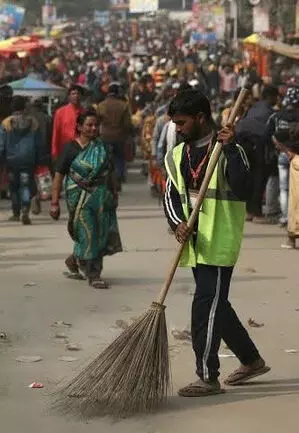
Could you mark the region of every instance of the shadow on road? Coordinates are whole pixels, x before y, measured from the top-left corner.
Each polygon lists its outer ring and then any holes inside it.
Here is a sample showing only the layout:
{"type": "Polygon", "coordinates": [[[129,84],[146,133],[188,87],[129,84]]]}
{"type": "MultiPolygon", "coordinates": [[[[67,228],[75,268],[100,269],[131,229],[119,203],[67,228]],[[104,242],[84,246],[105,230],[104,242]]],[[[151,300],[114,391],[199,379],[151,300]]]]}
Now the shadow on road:
{"type": "Polygon", "coordinates": [[[299,394],[299,378],[294,378],[290,379],[285,379],[261,382],[255,381],[250,382],[244,386],[227,390],[227,394],[200,398],[182,398],[178,396],[170,397],[166,407],[162,412],[185,411],[183,410],[197,409],[201,407],[223,405],[243,401],[253,400],[272,397],[276,397],[284,395],[292,395],[299,394]]]}
{"type": "Polygon", "coordinates": [[[243,282],[262,281],[271,281],[284,280],[288,278],[285,276],[255,276],[251,276],[247,275],[249,276],[233,276],[232,280],[238,282],[243,282]]]}
{"type": "MultiPolygon", "coordinates": [[[[38,237],[6,237],[0,236],[0,240],[1,244],[8,243],[22,243],[39,241],[39,242],[41,241],[41,237],[40,236],[38,237]]],[[[53,239],[52,237],[43,237],[42,240],[53,239]]]]}
{"type": "Polygon", "coordinates": [[[249,239],[256,239],[273,238],[281,238],[285,236],[285,233],[283,232],[281,233],[252,233],[254,234],[246,233],[244,234],[244,238],[249,239]]]}
{"type": "Polygon", "coordinates": [[[118,218],[120,220],[146,220],[161,219],[165,219],[165,216],[161,214],[155,215],[150,214],[146,214],[144,215],[119,215],[118,218]]]}

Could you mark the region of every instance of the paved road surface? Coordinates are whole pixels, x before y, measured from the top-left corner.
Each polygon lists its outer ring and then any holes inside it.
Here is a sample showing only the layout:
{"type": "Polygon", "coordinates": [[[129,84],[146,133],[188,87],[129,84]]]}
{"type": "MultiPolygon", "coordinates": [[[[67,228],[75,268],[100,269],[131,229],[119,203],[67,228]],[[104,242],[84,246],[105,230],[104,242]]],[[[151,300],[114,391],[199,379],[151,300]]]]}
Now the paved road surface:
{"type": "MultiPolygon", "coordinates": [[[[70,281],[63,277],[64,259],[73,247],[65,229],[66,215],[56,224],[47,217],[48,203],[44,207],[43,215],[34,219],[34,226],[26,227],[4,221],[8,218],[7,203],[0,201],[0,262],[1,278],[0,331],[7,333],[8,341],[0,340],[0,417],[1,433],[50,433],[54,431],[65,433],[180,433],[187,431],[191,433],[277,433],[298,431],[299,383],[299,354],[287,354],[284,350],[293,349],[299,350],[298,326],[299,314],[298,252],[280,250],[283,232],[277,227],[247,225],[242,253],[233,281],[231,297],[243,321],[247,322],[250,317],[266,325],[261,328],[250,328],[250,332],[272,368],[272,372],[253,385],[230,390],[226,395],[200,399],[182,399],[175,396],[171,398],[168,406],[158,414],[117,423],[99,419],[86,422],[63,417],[49,411],[49,394],[61,380],[102,350],[120,332],[116,325],[117,320],[129,321],[145,310],[158,292],[173,254],[174,239],[169,236],[161,208],[149,196],[146,182],[134,172],[130,173],[129,184],[124,187],[119,215],[125,253],[106,259],[104,277],[113,283],[110,291],[94,291],[83,282],[70,281]],[[66,332],[69,341],[82,345],[82,351],[73,353],[66,352],[64,342],[54,337],[57,332],[66,332]],[[18,356],[42,356],[42,362],[29,364],[15,362],[18,356]],[[69,329],[58,329],[51,326],[55,321],[71,322],[73,326],[69,329]],[[46,387],[41,390],[29,389],[28,385],[34,381],[42,382],[46,387]],[[78,362],[68,363],[58,360],[65,355],[77,357],[78,362]]],[[[179,270],[167,301],[167,316],[170,335],[173,328],[181,329],[190,326],[189,312],[192,299],[193,284],[189,271],[179,270]]],[[[174,390],[194,379],[194,360],[190,344],[182,344],[170,337],[174,390]]],[[[236,359],[221,359],[223,377],[237,366],[236,359]]],[[[228,353],[223,347],[220,353],[228,353]]]]}

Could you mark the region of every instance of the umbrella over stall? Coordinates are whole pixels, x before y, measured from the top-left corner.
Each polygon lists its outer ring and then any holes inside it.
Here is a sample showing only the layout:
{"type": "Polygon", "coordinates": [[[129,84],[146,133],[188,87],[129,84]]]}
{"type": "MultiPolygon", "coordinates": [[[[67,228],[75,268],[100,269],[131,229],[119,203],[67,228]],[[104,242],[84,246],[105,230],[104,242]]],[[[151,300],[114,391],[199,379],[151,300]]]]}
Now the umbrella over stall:
{"type": "Polygon", "coordinates": [[[23,36],[19,37],[14,37],[0,42],[0,56],[6,58],[16,57],[23,58],[30,56],[33,53],[42,52],[47,49],[50,49],[54,44],[53,40],[41,39],[37,36],[23,36]]]}
{"type": "Polygon", "coordinates": [[[62,96],[66,93],[67,89],[63,87],[58,86],[51,83],[40,80],[28,76],[24,78],[7,84],[13,89],[13,94],[28,97],[40,98],[41,97],[55,97],[62,96]]]}
{"type": "Polygon", "coordinates": [[[35,99],[43,97],[48,97],[48,112],[51,116],[52,112],[52,98],[56,98],[58,97],[62,98],[66,95],[67,89],[63,87],[58,86],[51,83],[36,79],[30,76],[28,76],[22,79],[8,83],[8,85],[13,89],[13,94],[35,99]]]}

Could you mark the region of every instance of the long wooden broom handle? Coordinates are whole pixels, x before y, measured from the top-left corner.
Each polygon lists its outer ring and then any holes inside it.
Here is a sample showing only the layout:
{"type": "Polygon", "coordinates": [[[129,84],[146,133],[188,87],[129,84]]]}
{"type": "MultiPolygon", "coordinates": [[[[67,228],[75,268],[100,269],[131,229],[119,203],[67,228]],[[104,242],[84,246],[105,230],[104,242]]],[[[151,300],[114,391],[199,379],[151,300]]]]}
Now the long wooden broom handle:
{"type": "MultiPolygon", "coordinates": [[[[218,141],[215,146],[207,169],[201,186],[198,195],[195,206],[193,210],[187,223],[187,226],[192,230],[197,219],[212,176],[217,164],[222,151],[222,144],[218,141]]],[[[168,275],[159,295],[156,301],[159,304],[163,305],[168,292],[175,274],[177,268],[187,240],[184,244],[181,244],[173,261],[169,270],[168,275]]],[[[233,124],[246,97],[249,90],[242,88],[240,93],[234,106],[230,113],[227,124],[233,124]]]]}

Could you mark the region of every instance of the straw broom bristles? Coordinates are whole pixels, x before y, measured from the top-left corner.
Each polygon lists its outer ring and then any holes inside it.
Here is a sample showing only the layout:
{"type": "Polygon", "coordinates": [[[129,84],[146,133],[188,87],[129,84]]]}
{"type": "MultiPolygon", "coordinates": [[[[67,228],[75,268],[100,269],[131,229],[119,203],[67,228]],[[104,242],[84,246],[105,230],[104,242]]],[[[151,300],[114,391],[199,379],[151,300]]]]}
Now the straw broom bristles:
{"type": "Polygon", "coordinates": [[[168,353],[168,340],[165,313],[165,306],[154,302],[150,309],[139,318],[128,328],[72,381],[59,392],[59,397],[56,403],[62,410],[76,412],[88,417],[106,415],[111,415],[115,417],[125,417],[137,413],[153,411],[165,401],[170,388],[170,367],[168,353]]]}

